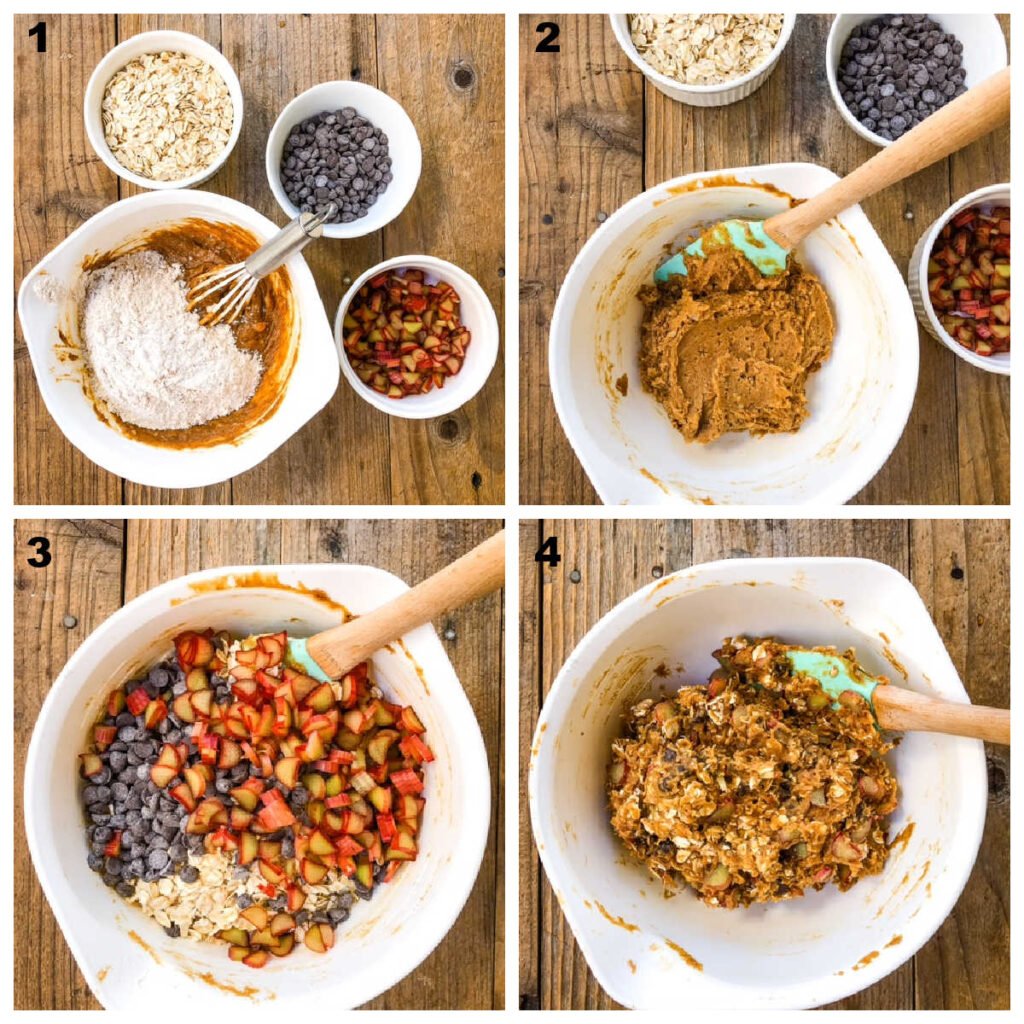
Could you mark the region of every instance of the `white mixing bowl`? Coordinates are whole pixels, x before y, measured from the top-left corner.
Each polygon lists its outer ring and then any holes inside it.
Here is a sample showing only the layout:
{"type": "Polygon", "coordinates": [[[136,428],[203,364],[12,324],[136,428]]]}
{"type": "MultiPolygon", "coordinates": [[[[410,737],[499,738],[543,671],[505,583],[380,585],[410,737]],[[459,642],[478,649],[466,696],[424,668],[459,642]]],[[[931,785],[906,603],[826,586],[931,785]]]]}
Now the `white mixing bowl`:
{"type": "Polygon", "coordinates": [[[193,217],[238,225],[251,231],[262,243],[279,230],[277,225],[241,202],[201,190],[173,190],[147,193],[112,204],[88,220],[32,269],[21,284],[18,297],[18,311],[39,389],[50,414],[69,441],[103,469],[140,484],[169,488],[199,487],[228,479],[259,464],[293,435],[329,401],[337,389],[340,371],[331,329],[312,274],[301,255],[292,256],[285,265],[291,278],[296,312],[291,343],[296,349],[292,370],[279,403],[270,415],[238,439],[209,447],[171,448],[152,445],[129,437],[99,417],[81,384],[82,363],[62,361],[59,332],[68,310],[39,296],[35,283],[46,274],[70,290],[81,275],[84,258],[113,249],[156,228],[193,217]]]}
{"type": "Polygon", "coordinates": [[[361,1004],[398,982],[432,952],[456,920],[473,886],[483,856],[489,824],[490,784],[485,748],[474,714],[435,631],[422,626],[373,656],[371,673],[393,700],[416,707],[436,758],[426,774],[426,801],[419,857],[374,893],[371,903],[358,902],[348,923],[337,930],[334,949],[322,956],[302,949],[257,971],[228,960],[225,946],[171,939],[154,920],[112,893],[88,867],[84,819],[78,793],[78,756],[106,695],[135,672],[170,654],[170,640],[181,629],[211,626],[239,633],[285,630],[305,636],[338,623],[345,609],[357,615],[395,598],[407,585],[378,568],[348,565],[236,566],[207,570],[166,583],[129,602],[92,633],[70,659],[49,692],[35,726],[27,758],[24,795],[26,833],[33,862],[50,905],[90,989],[107,1009],[147,1015],[156,1007],[173,1006],[177,1014],[235,1013],[254,1004],[317,1016],[328,1005],[337,1011],[361,1004]]]}
{"type": "Polygon", "coordinates": [[[843,503],[852,497],[879,471],[900,438],[915,397],[920,343],[913,308],[899,270],[860,207],[854,207],[812,234],[798,250],[799,259],[820,278],[830,298],[837,328],[831,357],[808,383],[809,417],[796,433],[756,437],[732,433],[708,445],[685,442],[657,401],[641,388],[638,365],[642,307],[636,296],[665,255],[705,225],[734,216],[765,218],[788,207],[788,196],[804,198],[820,193],[838,179],[831,171],[813,164],[776,164],[685,176],[664,182],[627,202],[596,231],[575,259],[562,285],[551,323],[549,361],[552,396],[565,433],[603,502],[659,505],[843,503]],[[624,374],[628,382],[625,396],[617,385],[624,374]]]}
{"type": "Polygon", "coordinates": [[[773,635],[787,642],[855,647],[860,663],[872,674],[887,674],[894,683],[963,703],[968,698],[919,593],[901,574],[877,561],[844,558],[734,559],[694,566],[646,586],[614,608],[592,628],[568,658],[544,704],[532,748],[528,789],[533,830],[544,868],[591,969],[610,996],[627,1006],[661,1010],[790,1009],[825,1005],[873,984],[907,960],[937,931],[957,901],[974,865],[984,826],[988,776],[981,742],[927,733],[907,733],[888,758],[900,785],[900,805],[890,821],[890,837],[901,834],[882,873],[862,880],[846,894],[832,887],[792,901],[729,911],[708,907],[686,893],[665,900],[660,883],[630,856],[610,828],[605,783],[612,739],[622,734],[622,712],[643,695],[706,679],[716,664],[710,653],[729,635],[773,635]],[[658,678],[655,668],[665,665],[670,677],[658,678]]]}

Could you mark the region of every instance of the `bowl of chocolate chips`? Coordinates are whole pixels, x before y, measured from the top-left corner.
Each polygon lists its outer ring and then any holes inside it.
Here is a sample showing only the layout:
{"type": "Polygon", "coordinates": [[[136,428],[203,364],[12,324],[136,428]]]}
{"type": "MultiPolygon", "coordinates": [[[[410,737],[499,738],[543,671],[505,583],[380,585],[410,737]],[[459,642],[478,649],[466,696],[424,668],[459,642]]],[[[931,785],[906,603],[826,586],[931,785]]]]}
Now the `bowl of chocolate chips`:
{"type": "Polygon", "coordinates": [[[302,212],[322,212],[332,204],[336,209],[323,229],[326,237],[355,238],[375,232],[396,218],[411,199],[420,177],[422,153],[415,126],[401,105],[385,93],[364,83],[353,81],[331,81],[318,84],[293,99],[280,114],[269,135],[266,151],[266,170],[270,187],[282,210],[292,219],[302,212]]]}
{"type": "Polygon", "coordinates": [[[878,146],[890,145],[958,95],[1005,67],[1008,61],[1005,37],[995,14],[852,14],[835,16],[826,45],[826,70],[832,96],[842,117],[858,135],[878,146]]]}

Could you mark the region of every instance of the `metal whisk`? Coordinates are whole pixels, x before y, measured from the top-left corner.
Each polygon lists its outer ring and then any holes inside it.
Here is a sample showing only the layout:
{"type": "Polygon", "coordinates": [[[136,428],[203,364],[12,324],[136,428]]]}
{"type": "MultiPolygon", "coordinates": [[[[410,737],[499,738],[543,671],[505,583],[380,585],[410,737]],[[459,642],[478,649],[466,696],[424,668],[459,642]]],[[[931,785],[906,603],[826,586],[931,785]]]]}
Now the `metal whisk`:
{"type": "Polygon", "coordinates": [[[204,273],[192,282],[187,296],[190,310],[204,307],[200,321],[207,326],[233,322],[252,298],[260,281],[282,265],[293,255],[322,234],[324,225],[338,210],[332,202],[323,212],[316,214],[305,212],[299,215],[244,261],[204,273]]]}

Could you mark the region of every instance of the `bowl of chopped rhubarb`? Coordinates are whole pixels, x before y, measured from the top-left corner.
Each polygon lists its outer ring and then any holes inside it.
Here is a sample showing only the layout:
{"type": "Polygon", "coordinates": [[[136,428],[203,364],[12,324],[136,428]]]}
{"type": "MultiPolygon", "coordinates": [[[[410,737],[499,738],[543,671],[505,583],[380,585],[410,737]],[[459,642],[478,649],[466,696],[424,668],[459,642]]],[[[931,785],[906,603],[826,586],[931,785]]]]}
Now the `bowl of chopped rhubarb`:
{"type": "Polygon", "coordinates": [[[981,369],[1003,375],[1010,375],[1010,290],[1011,206],[1009,184],[996,184],[972,192],[946,210],[919,239],[909,263],[908,286],[919,322],[930,334],[966,362],[981,369]]]}
{"type": "Polygon", "coordinates": [[[47,695],[33,733],[25,770],[25,825],[32,860],[54,915],[91,990],[108,1010],[143,1012],[164,1004],[183,1011],[225,1012],[246,1002],[311,1012],[359,1006],[398,982],[429,954],[454,924],[477,877],[489,826],[489,772],[479,725],[433,627],[418,627],[339,680],[325,683],[304,675],[286,655],[288,637],[308,636],[395,598],[407,585],[375,567],[349,565],[213,568],[174,580],[138,596],[105,621],[74,653],[47,695]]]}
{"type": "Polygon", "coordinates": [[[358,394],[377,409],[403,418],[426,419],[452,413],[478,394],[492,371],[499,349],[500,334],[495,312],[484,290],[470,274],[450,262],[424,255],[395,257],[372,267],[355,280],[339,305],[335,323],[335,337],[344,376],[358,394]]]}

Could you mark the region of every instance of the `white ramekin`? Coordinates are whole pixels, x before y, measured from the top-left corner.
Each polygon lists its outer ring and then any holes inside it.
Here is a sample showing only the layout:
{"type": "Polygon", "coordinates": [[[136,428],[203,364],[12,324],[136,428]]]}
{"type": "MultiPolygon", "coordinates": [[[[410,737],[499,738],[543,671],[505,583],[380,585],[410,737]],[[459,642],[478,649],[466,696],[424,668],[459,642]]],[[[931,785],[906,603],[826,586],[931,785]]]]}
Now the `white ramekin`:
{"type": "Polygon", "coordinates": [[[334,327],[336,344],[343,374],[356,393],[374,407],[388,414],[409,419],[430,419],[453,412],[471,399],[480,391],[493,369],[499,349],[500,334],[495,312],[484,290],[470,274],[450,262],[426,255],[410,255],[392,258],[369,269],[355,280],[339,304],[334,327]],[[459,373],[447,379],[442,388],[435,388],[425,394],[393,399],[379,393],[361,381],[353,369],[344,348],[344,315],[359,290],[368,280],[380,273],[400,268],[420,269],[435,278],[445,280],[454,287],[459,296],[461,321],[471,330],[471,340],[459,373]]]}
{"type": "Polygon", "coordinates": [[[132,36],[109,51],[96,67],[88,83],[85,94],[84,113],[87,137],[96,153],[113,172],[122,178],[146,189],[176,189],[193,187],[210,179],[226,162],[239,138],[243,117],[243,99],[239,79],[229,61],[212,45],[188,32],[157,30],[132,36]],[[185,53],[203,59],[219,73],[228,87],[234,111],[233,127],[228,142],[219,156],[207,169],[184,179],[172,181],[158,181],[146,178],[128,170],[117,161],[106,142],[102,122],[102,101],[107,84],[116,72],[140,55],[164,51],[185,53]]]}
{"type": "Polygon", "coordinates": [[[631,38],[627,14],[609,14],[612,29],[616,39],[628,57],[658,90],[673,100],[691,105],[708,107],[732,104],[752,94],[767,80],[786,46],[792,33],[797,15],[792,13],[783,15],[783,23],[779,38],[765,62],[744,75],[720,84],[710,85],[687,85],[657,71],[641,57],[631,38]]]}
{"type": "Polygon", "coordinates": [[[918,320],[927,332],[965,361],[985,371],[1008,376],[1011,371],[1011,352],[999,353],[987,357],[979,355],[959,343],[944,330],[932,306],[928,292],[928,262],[935,240],[945,224],[965,208],[984,204],[1009,206],[1011,202],[1011,186],[1007,183],[987,186],[970,193],[949,207],[918,239],[908,265],[908,287],[918,320]]]}
{"type": "Polygon", "coordinates": [[[280,177],[280,164],[285,142],[292,128],[302,121],[324,111],[352,107],[387,135],[393,179],[364,217],[348,223],[331,223],[324,225],[324,236],[332,238],[356,238],[372,233],[384,227],[400,214],[414,194],[421,173],[422,152],[415,126],[402,106],[387,94],[365,83],[346,80],[322,82],[305,91],[288,103],[276,120],[268,138],[265,159],[267,179],[276,200],[290,220],[299,214],[299,210],[286,196],[280,177]]]}
{"type": "MultiPolygon", "coordinates": [[[[946,32],[955,35],[964,46],[962,60],[966,73],[965,85],[969,88],[1005,67],[1008,62],[1005,37],[996,16],[984,14],[929,14],[946,32]]],[[[880,147],[887,147],[892,142],[864,128],[847,106],[839,90],[837,78],[837,70],[842,49],[855,26],[883,16],[879,14],[841,14],[835,16],[827,38],[825,63],[828,83],[833,100],[842,117],[859,136],[880,147]]]]}
{"type": "Polygon", "coordinates": [[[374,566],[340,565],[243,566],[207,569],[148,590],[113,614],[80,645],[51,687],[35,725],[26,761],[24,795],[26,833],[31,857],[48,902],[90,989],[105,1008],[147,1018],[163,1006],[195,1019],[270,1011],[312,1017],[361,1005],[399,981],[427,957],[456,921],[474,884],[485,849],[490,817],[490,782],[485,746],[471,706],[432,625],[418,627],[371,658],[373,676],[393,699],[416,707],[436,758],[426,775],[426,801],[419,855],[367,903],[359,902],[328,955],[317,956],[302,949],[257,971],[228,960],[225,946],[170,939],[156,922],[111,892],[88,866],[84,819],[76,784],[79,752],[107,694],[130,675],[168,655],[172,636],[184,629],[212,627],[242,634],[286,630],[303,637],[338,624],[345,608],[356,616],[394,599],[408,588],[400,579],[374,566]]]}
{"type": "Polygon", "coordinates": [[[706,679],[716,664],[711,654],[727,635],[774,636],[792,644],[854,646],[861,664],[871,673],[888,675],[894,684],[962,703],[969,699],[923,601],[907,578],[883,563],[855,558],[753,558],[704,563],[655,581],[618,604],[591,629],[566,660],[544,702],[530,754],[528,789],[533,832],[549,882],[596,979],[610,996],[629,1007],[695,1014],[742,1009],[789,1010],[831,1003],[873,985],[910,958],[942,926],[970,877],[982,836],[986,810],[987,774],[983,743],[972,739],[909,731],[887,758],[900,781],[900,804],[889,822],[890,836],[902,835],[881,873],[864,879],[846,894],[832,887],[783,903],[729,910],[708,907],[686,892],[666,900],[660,882],[630,857],[610,827],[605,784],[611,741],[622,733],[622,712],[641,697],[706,679]]]}

